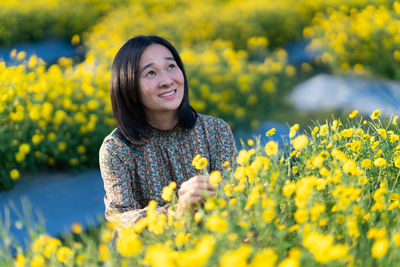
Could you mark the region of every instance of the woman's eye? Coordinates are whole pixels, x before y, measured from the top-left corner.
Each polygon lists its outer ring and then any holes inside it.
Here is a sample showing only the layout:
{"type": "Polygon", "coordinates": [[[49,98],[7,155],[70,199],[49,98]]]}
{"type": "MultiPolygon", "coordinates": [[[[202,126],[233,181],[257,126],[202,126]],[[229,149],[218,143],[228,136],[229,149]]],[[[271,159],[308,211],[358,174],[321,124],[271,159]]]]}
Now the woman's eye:
{"type": "Polygon", "coordinates": [[[145,77],[147,77],[155,75],[155,72],[154,71],[150,71],[146,73],[145,77]]]}
{"type": "Polygon", "coordinates": [[[174,69],[176,66],[174,64],[170,64],[168,67],[168,69],[174,69]]]}

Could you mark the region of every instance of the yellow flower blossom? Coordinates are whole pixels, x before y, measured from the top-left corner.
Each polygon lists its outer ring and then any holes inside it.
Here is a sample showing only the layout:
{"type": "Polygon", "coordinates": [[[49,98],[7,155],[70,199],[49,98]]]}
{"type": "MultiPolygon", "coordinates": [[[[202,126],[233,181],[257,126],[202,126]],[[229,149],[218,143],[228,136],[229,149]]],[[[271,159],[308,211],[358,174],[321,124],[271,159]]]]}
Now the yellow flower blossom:
{"type": "Polygon", "coordinates": [[[373,111],[370,116],[372,120],[375,120],[379,118],[380,115],[381,117],[381,111],[382,110],[378,109],[374,111],[373,111]]]}
{"type": "Polygon", "coordinates": [[[389,240],[386,238],[381,238],[383,239],[376,240],[373,245],[371,250],[373,258],[382,258],[386,253],[389,247],[389,240]]]}
{"type": "Polygon", "coordinates": [[[83,226],[79,223],[75,223],[77,222],[74,223],[71,225],[71,229],[74,234],[78,234],[78,235],[82,233],[83,231],[83,226]]]}
{"type": "Polygon", "coordinates": [[[162,193],[162,199],[166,201],[171,201],[172,197],[173,194],[176,187],[176,183],[175,182],[171,182],[168,186],[164,187],[162,193]]]}
{"type": "Polygon", "coordinates": [[[222,218],[216,215],[212,215],[207,219],[206,224],[207,228],[214,232],[216,232],[223,233],[227,231],[228,227],[228,225],[226,221],[222,218]]]}
{"type": "Polygon", "coordinates": [[[266,136],[273,136],[275,133],[276,129],[274,128],[272,128],[266,132],[266,136]]]}
{"type": "Polygon", "coordinates": [[[136,233],[132,229],[126,228],[127,229],[122,229],[119,234],[116,247],[118,252],[123,256],[126,257],[133,257],[137,255],[142,249],[143,245],[136,233]]]}
{"type": "Polygon", "coordinates": [[[295,138],[295,139],[291,141],[291,143],[296,150],[300,150],[306,147],[308,143],[308,139],[306,135],[301,135],[295,138]]]}
{"type": "Polygon", "coordinates": [[[273,141],[269,141],[265,146],[264,151],[265,149],[266,154],[269,156],[275,155],[278,151],[278,145],[277,143],[273,141]]]}
{"type": "Polygon", "coordinates": [[[325,136],[329,133],[328,132],[329,129],[327,124],[325,124],[321,126],[320,129],[320,136],[325,136]]]}
{"type": "Polygon", "coordinates": [[[349,118],[351,118],[351,119],[355,117],[358,113],[359,111],[358,110],[354,110],[349,114],[349,118]]]}
{"type": "Polygon", "coordinates": [[[386,165],[386,160],[383,158],[378,158],[374,160],[373,164],[377,167],[381,167],[386,165]]]}
{"type": "Polygon", "coordinates": [[[208,162],[207,158],[203,157],[200,156],[202,155],[197,154],[194,159],[193,158],[192,164],[196,169],[201,170],[206,168],[208,163],[208,162]]]}

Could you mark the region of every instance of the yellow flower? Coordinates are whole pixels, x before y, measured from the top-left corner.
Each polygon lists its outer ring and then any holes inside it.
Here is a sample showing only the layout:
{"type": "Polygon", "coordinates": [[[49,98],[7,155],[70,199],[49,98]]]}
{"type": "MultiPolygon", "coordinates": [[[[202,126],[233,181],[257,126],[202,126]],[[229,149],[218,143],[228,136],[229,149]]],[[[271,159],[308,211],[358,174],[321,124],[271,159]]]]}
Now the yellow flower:
{"type": "Polygon", "coordinates": [[[354,160],[348,159],[343,165],[343,171],[347,173],[350,173],[354,175],[357,174],[357,166],[354,160]]]}
{"type": "Polygon", "coordinates": [[[393,125],[397,125],[398,115],[396,115],[395,117],[394,115],[393,122],[392,120],[393,125]]]}
{"type": "Polygon", "coordinates": [[[293,138],[296,134],[296,133],[299,128],[299,124],[297,124],[293,125],[290,129],[289,136],[289,138],[293,138]]]}
{"type": "Polygon", "coordinates": [[[56,254],[57,260],[62,263],[65,263],[70,260],[73,255],[73,252],[69,247],[63,246],[59,248],[56,254]]]}
{"type": "Polygon", "coordinates": [[[292,169],[293,174],[297,174],[298,173],[298,169],[297,166],[293,166],[292,169]]]}
{"type": "Polygon", "coordinates": [[[137,255],[142,249],[143,246],[140,240],[135,232],[131,229],[127,228],[128,229],[122,229],[119,234],[117,244],[116,246],[117,250],[122,256],[127,257],[133,257],[137,255]]]}
{"type": "Polygon", "coordinates": [[[81,234],[83,230],[83,226],[79,223],[74,223],[71,225],[71,229],[74,234],[81,234]]]}
{"type": "Polygon", "coordinates": [[[321,126],[320,130],[320,134],[321,136],[325,136],[329,133],[328,132],[329,129],[327,124],[325,124],[321,126]]]}
{"type": "Polygon", "coordinates": [[[361,161],[361,167],[368,169],[371,167],[371,160],[369,159],[365,159],[361,161]]]}
{"type": "Polygon", "coordinates": [[[395,167],[400,168],[400,157],[396,157],[395,159],[394,157],[394,161],[395,167]]]}
{"type": "Polygon", "coordinates": [[[386,238],[381,238],[383,239],[376,240],[373,245],[371,250],[373,258],[382,258],[386,253],[389,247],[389,240],[386,238]]]}
{"type": "Polygon", "coordinates": [[[249,151],[243,150],[240,151],[236,159],[236,162],[241,165],[246,165],[251,157],[251,156],[255,154],[255,149],[250,149],[249,151]]]}
{"type": "Polygon", "coordinates": [[[178,247],[182,247],[183,245],[187,243],[191,235],[189,234],[191,233],[178,232],[176,236],[175,243],[178,247]]]}
{"type": "Polygon", "coordinates": [[[373,164],[377,167],[381,167],[386,165],[386,160],[382,158],[378,158],[374,160],[373,164]]]}
{"type": "Polygon", "coordinates": [[[16,258],[15,259],[14,264],[15,262],[15,267],[24,267],[26,262],[25,258],[23,254],[18,254],[16,258]]]}
{"type": "Polygon", "coordinates": [[[384,139],[388,138],[387,137],[387,134],[385,129],[379,129],[377,130],[380,136],[384,139]]]}
{"type": "Polygon", "coordinates": [[[393,240],[394,244],[398,247],[400,247],[400,233],[396,233],[393,238],[393,240]]]}
{"type": "Polygon", "coordinates": [[[167,201],[171,201],[172,197],[173,194],[176,187],[176,183],[175,182],[171,182],[169,185],[163,188],[162,197],[163,200],[167,201]]]}
{"type": "Polygon", "coordinates": [[[300,150],[306,147],[308,143],[308,139],[306,135],[301,135],[295,138],[295,139],[291,141],[291,143],[295,149],[296,150],[300,150]]]}
{"type": "Polygon", "coordinates": [[[268,223],[273,222],[271,221],[275,218],[276,214],[275,209],[273,208],[269,208],[265,210],[262,215],[262,219],[266,222],[268,223]]]}
{"type": "Polygon", "coordinates": [[[199,170],[204,169],[207,167],[208,162],[207,158],[203,157],[200,156],[202,155],[197,154],[194,159],[193,158],[192,164],[195,168],[199,170]]]}
{"type": "Polygon", "coordinates": [[[237,250],[233,251],[228,251],[222,256],[220,264],[221,267],[243,266],[247,266],[247,260],[251,252],[251,246],[245,244],[240,246],[237,250]]]}
{"type": "Polygon", "coordinates": [[[308,219],[308,210],[304,209],[299,209],[295,211],[294,217],[295,219],[298,224],[301,224],[307,221],[308,219]]]}
{"type": "Polygon", "coordinates": [[[348,128],[350,129],[345,129],[340,132],[340,134],[344,137],[349,138],[353,136],[354,129],[352,128],[348,128]]]}
{"type": "Polygon", "coordinates": [[[273,141],[269,141],[265,146],[265,151],[268,156],[271,156],[277,153],[278,151],[278,145],[277,143],[273,141]]]}
{"type": "Polygon", "coordinates": [[[317,126],[315,127],[314,128],[311,133],[312,137],[313,136],[319,131],[319,127],[317,126]]]}
{"type": "Polygon", "coordinates": [[[275,266],[275,264],[278,258],[278,256],[274,251],[272,248],[266,248],[262,250],[258,252],[257,252],[253,258],[252,262],[248,265],[245,266],[252,267],[271,267],[275,266]]]}
{"type": "Polygon", "coordinates": [[[393,143],[399,140],[399,135],[393,133],[393,134],[390,135],[389,141],[392,143],[393,143]]]}
{"type": "Polygon", "coordinates": [[[275,133],[276,129],[274,128],[272,128],[266,132],[266,136],[273,136],[275,133]]]}
{"type": "Polygon", "coordinates": [[[58,148],[60,152],[65,152],[67,148],[67,144],[63,141],[62,141],[58,143],[58,148]]]}
{"type": "Polygon", "coordinates": [[[35,256],[34,256],[30,262],[31,267],[40,267],[44,266],[45,262],[45,260],[42,255],[37,255],[35,256]]]}
{"type": "Polygon", "coordinates": [[[286,184],[285,185],[283,188],[282,192],[285,197],[290,197],[296,189],[296,184],[294,182],[290,182],[286,184]]]}
{"type": "Polygon", "coordinates": [[[212,215],[207,219],[206,224],[207,228],[211,230],[212,231],[222,233],[226,232],[228,228],[228,225],[226,221],[222,218],[216,215],[212,215]]]}
{"type": "Polygon", "coordinates": [[[211,173],[209,177],[209,181],[211,185],[215,186],[222,180],[220,171],[215,171],[211,172],[211,173]]]}
{"type": "Polygon", "coordinates": [[[111,258],[111,253],[107,245],[103,244],[99,244],[98,246],[99,256],[99,261],[102,262],[103,262],[111,258]]]}
{"type": "Polygon", "coordinates": [[[155,244],[148,247],[143,261],[147,264],[153,266],[159,266],[172,267],[176,266],[174,263],[171,251],[166,248],[167,247],[160,245],[162,244],[155,244]]]}
{"type": "Polygon", "coordinates": [[[286,257],[288,258],[285,258],[279,263],[278,267],[298,267],[300,266],[297,258],[290,257],[286,257]]]}
{"type": "Polygon", "coordinates": [[[358,110],[354,110],[349,114],[349,118],[351,118],[351,119],[355,117],[358,113],[359,111],[358,110]]]}
{"type": "Polygon", "coordinates": [[[372,119],[374,120],[379,118],[380,115],[381,117],[381,113],[380,109],[376,109],[378,110],[373,111],[371,115],[370,114],[371,119],[372,119]]]}
{"type": "Polygon", "coordinates": [[[20,174],[18,170],[17,169],[13,169],[12,171],[11,169],[9,176],[10,174],[10,177],[14,180],[18,179],[20,176],[20,174]]]}
{"type": "Polygon", "coordinates": [[[259,192],[262,188],[263,187],[259,184],[257,184],[252,190],[249,195],[248,200],[244,208],[246,210],[250,209],[257,201],[260,197],[260,193],[259,192]]]}
{"type": "Polygon", "coordinates": [[[324,212],[326,207],[324,204],[315,204],[311,209],[311,219],[314,223],[317,220],[320,215],[320,214],[324,212]]]}

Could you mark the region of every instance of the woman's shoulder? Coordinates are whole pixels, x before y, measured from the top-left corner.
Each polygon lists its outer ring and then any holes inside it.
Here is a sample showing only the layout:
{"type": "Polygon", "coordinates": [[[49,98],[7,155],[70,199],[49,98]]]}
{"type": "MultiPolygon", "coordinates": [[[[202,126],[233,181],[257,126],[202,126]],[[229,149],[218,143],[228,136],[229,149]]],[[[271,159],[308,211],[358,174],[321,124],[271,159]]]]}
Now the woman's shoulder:
{"type": "Polygon", "coordinates": [[[109,135],[105,137],[102,144],[100,149],[100,153],[105,152],[114,152],[112,153],[119,152],[127,152],[132,150],[132,149],[127,140],[123,135],[118,129],[119,128],[115,128],[109,135]]]}
{"type": "Polygon", "coordinates": [[[198,112],[198,117],[199,125],[203,126],[201,127],[209,128],[217,130],[224,129],[230,129],[230,127],[227,122],[226,122],[222,119],[211,115],[207,115],[199,113],[198,112]]]}

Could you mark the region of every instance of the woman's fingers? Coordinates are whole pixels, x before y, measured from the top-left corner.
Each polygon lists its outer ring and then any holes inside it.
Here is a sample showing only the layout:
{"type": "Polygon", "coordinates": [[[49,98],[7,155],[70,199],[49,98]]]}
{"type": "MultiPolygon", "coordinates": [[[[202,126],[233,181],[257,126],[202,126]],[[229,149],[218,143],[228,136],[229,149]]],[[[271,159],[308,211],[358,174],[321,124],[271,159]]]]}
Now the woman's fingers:
{"type": "Polygon", "coordinates": [[[201,192],[205,193],[209,193],[214,192],[213,188],[212,187],[209,183],[204,183],[200,184],[192,183],[194,184],[182,185],[181,187],[178,191],[178,196],[181,196],[188,193],[192,192],[196,192],[199,194],[201,194],[201,192]]]}
{"type": "Polygon", "coordinates": [[[214,190],[209,181],[209,176],[195,176],[183,183],[178,191],[178,204],[181,208],[185,209],[194,205],[200,203],[205,195],[214,196],[215,194],[214,190]]]}

